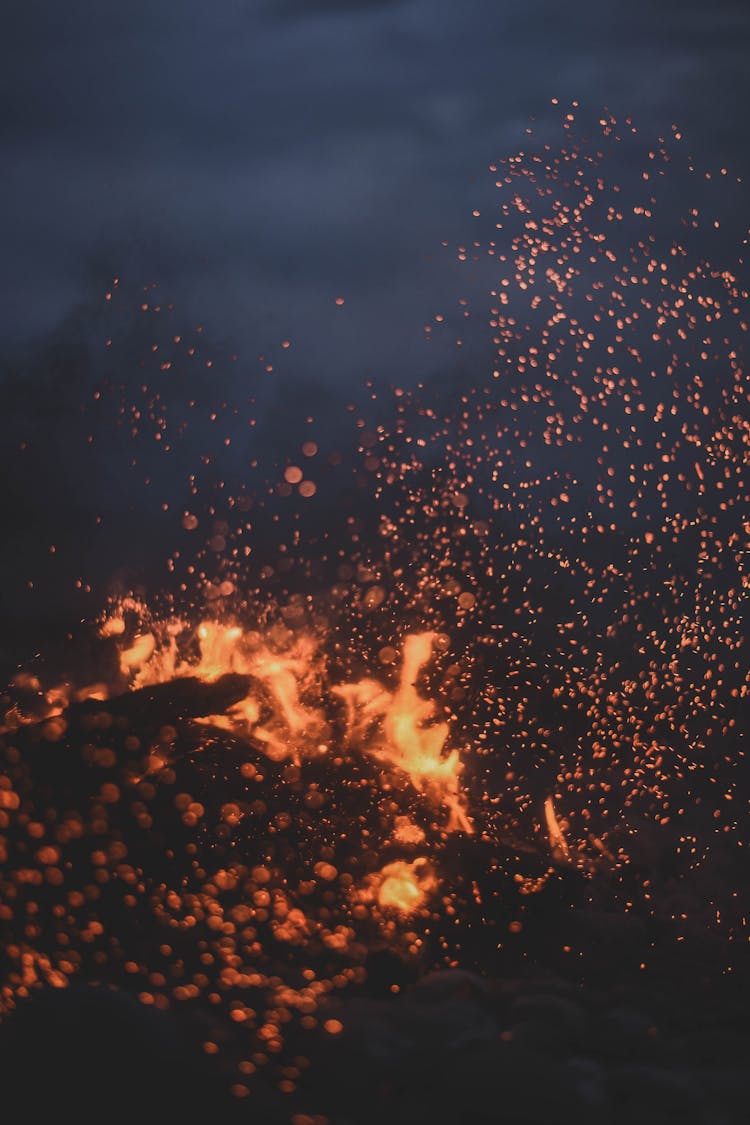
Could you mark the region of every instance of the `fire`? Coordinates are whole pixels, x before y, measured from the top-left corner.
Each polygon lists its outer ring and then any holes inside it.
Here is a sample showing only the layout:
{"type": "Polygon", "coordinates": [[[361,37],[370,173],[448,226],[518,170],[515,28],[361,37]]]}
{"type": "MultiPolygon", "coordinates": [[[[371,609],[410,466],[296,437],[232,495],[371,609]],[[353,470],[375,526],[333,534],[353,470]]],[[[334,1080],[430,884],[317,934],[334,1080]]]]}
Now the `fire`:
{"type": "Polygon", "coordinates": [[[425,838],[425,833],[419,826],[415,824],[406,816],[396,816],[394,822],[394,826],[393,839],[397,842],[404,844],[420,844],[425,838]]]}
{"type": "Polygon", "coordinates": [[[129,648],[122,650],[120,656],[121,670],[126,676],[134,669],[138,669],[148,662],[155,652],[156,642],[152,634],[147,633],[137,637],[129,648]]]}
{"type": "MultiPolygon", "coordinates": [[[[191,677],[210,685],[229,673],[247,676],[247,694],[224,711],[199,718],[196,722],[219,728],[249,742],[269,758],[299,766],[306,760],[328,752],[336,721],[326,717],[326,700],[344,705],[344,736],[346,748],[370,757],[403,775],[428,802],[447,811],[446,831],[474,832],[460,784],[462,765],[457,748],[446,751],[450,731],[448,721],[436,719],[436,703],[420,694],[418,682],[434,655],[440,635],[431,631],[406,635],[395,690],[367,676],[342,684],[329,685],[323,645],[310,632],[268,629],[264,634],[236,624],[205,620],[194,631],[178,619],[142,625],[128,644],[119,612],[100,631],[120,645],[120,667],[134,689],[191,677]]],[[[424,856],[389,863],[357,889],[353,888],[355,900],[378,904],[382,908],[409,917],[422,907],[439,882],[424,856]]],[[[389,840],[403,847],[425,847],[426,831],[402,812],[393,816],[389,840]]],[[[319,864],[315,875],[328,877],[319,864]]]]}
{"type": "MultiPolygon", "coordinates": [[[[313,1028],[328,991],[363,978],[372,935],[432,965],[508,954],[500,922],[515,936],[551,914],[524,910],[529,897],[560,880],[561,925],[568,926],[567,885],[605,869],[617,880],[629,863],[626,905],[683,937],[680,895],[717,888],[707,906],[726,935],[721,957],[742,945],[742,708],[748,693],[742,596],[747,586],[747,378],[742,361],[747,295],[731,271],[720,272],[676,242],[664,258],[641,181],[631,209],[588,142],[546,159],[533,148],[491,166],[501,193],[502,242],[460,251],[460,261],[496,258],[498,273],[492,295],[493,367],[469,385],[395,390],[391,412],[356,410],[356,441],[329,452],[363,490],[358,518],[290,457],[277,488],[259,461],[192,485],[195,511],[181,520],[186,533],[213,520],[207,540],[169,556],[173,596],[196,596],[217,615],[200,623],[155,618],[135,597],[124,599],[99,628],[107,659],[50,687],[43,676],[15,675],[0,737],[0,921],[12,925],[0,1011],[38,982],[129,977],[142,1004],[201,999],[268,1046],[242,1061],[246,1074],[276,1055],[291,1015],[313,1028]],[[369,638],[393,678],[350,663],[334,677],[325,657],[346,650],[346,637],[369,638]],[[245,593],[266,620],[286,596],[281,625],[252,629],[224,611],[245,593]],[[427,686],[429,668],[440,654],[441,687],[465,725],[461,742],[427,686]],[[443,628],[462,639],[467,664],[442,668],[443,628]],[[539,825],[540,785],[556,765],[555,796],[570,822],[547,796],[539,825]],[[90,702],[173,682],[178,685],[100,708],[90,702]],[[301,625],[313,603],[337,629],[301,625]],[[464,782],[463,746],[471,749],[472,806],[464,782]],[[424,625],[407,634],[391,625],[418,613],[424,625]],[[549,849],[530,847],[527,838],[545,827],[549,849]],[[625,242],[630,212],[638,217],[631,245],[625,242]],[[157,959],[146,933],[164,937],[157,959]]],[[[183,426],[154,401],[123,404],[123,420],[159,417],[162,452],[183,440],[183,426]]],[[[563,943],[560,927],[541,926],[528,950],[536,961],[544,930],[563,943]]],[[[590,902],[607,901],[604,883],[593,886],[590,902]]],[[[670,163],[663,141],[648,160],[670,163]]],[[[315,458],[318,443],[305,440],[300,455],[315,458]]],[[[618,125],[608,114],[599,124],[609,137],[618,125]]],[[[229,1037],[205,1044],[223,1056],[229,1037]]],[[[342,1024],[320,1020],[329,1035],[342,1024]]]]}
{"type": "Polygon", "coordinates": [[[381,733],[369,751],[407,773],[418,790],[429,795],[449,809],[449,830],[462,830],[471,834],[472,828],[459,787],[459,777],[462,767],[458,752],[455,748],[445,757],[442,752],[448,737],[449,729],[447,722],[429,723],[435,712],[435,702],[420,697],[416,686],[419,674],[432,658],[437,633],[426,632],[407,636],[404,643],[402,664],[398,689],[392,694],[377,683],[368,679],[333,689],[346,702],[350,736],[363,733],[374,721],[381,720],[381,733]]]}
{"type": "Polygon", "coordinates": [[[313,644],[306,638],[302,638],[298,643],[295,653],[290,657],[279,657],[262,648],[250,665],[249,672],[268,685],[292,737],[312,733],[321,726],[323,721],[321,712],[304,704],[300,698],[300,685],[305,683],[305,679],[315,653],[313,644]]]}
{"type": "Polygon", "coordinates": [[[409,774],[418,788],[429,791],[434,790],[450,810],[450,827],[472,832],[471,824],[466,814],[459,788],[458,778],[462,767],[455,749],[444,757],[443,750],[449,732],[448,723],[426,724],[435,712],[434,702],[419,697],[416,686],[420,671],[431,660],[436,633],[424,633],[406,637],[399,689],[392,698],[391,705],[385,716],[385,729],[391,760],[409,774]]]}
{"type": "MultiPolygon", "coordinates": [[[[201,721],[255,741],[272,760],[289,759],[297,763],[310,755],[327,752],[330,727],[318,702],[325,692],[326,668],[320,645],[307,633],[265,637],[236,625],[204,620],[195,634],[199,652],[190,659],[180,655],[179,637],[188,629],[183,622],[171,621],[163,625],[161,644],[156,631],[138,635],[120,657],[122,668],[132,675],[135,688],[191,675],[209,683],[228,673],[245,673],[253,684],[247,696],[224,713],[207,716],[201,721]]],[[[448,830],[473,831],[459,779],[463,767],[457,748],[444,753],[449,734],[449,723],[435,720],[436,703],[420,695],[416,683],[433,656],[438,634],[426,631],[405,636],[398,686],[393,693],[378,681],[366,677],[330,688],[331,694],[345,703],[347,743],[405,773],[418,791],[449,811],[448,830]]],[[[121,630],[105,628],[107,635],[119,635],[121,630]]]]}
{"type": "Polygon", "coordinates": [[[381,908],[394,910],[405,915],[410,915],[416,912],[426,901],[429,893],[435,889],[436,881],[429,869],[425,857],[419,857],[412,862],[397,861],[385,866],[380,873],[380,881],[377,892],[377,901],[381,908]]]}
{"type": "Polygon", "coordinates": [[[570,850],[555,812],[552,797],[548,796],[545,801],[544,809],[550,845],[554,854],[566,860],[570,858],[570,850]]]}
{"type": "Polygon", "coordinates": [[[325,749],[324,744],[312,742],[324,727],[322,712],[304,702],[304,696],[313,690],[320,660],[313,639],[305,635],[286,640],[287,648],[278,652],[272,640],[234,624],[229,625],[213,621],[202,621],[194,635],[199,652],[191,658],[181,655],[180,640],[191,632],[186,623],[177,619],[155,626],[152,632],[138,636],[130,647],[121,652],[121,668],[134,672],[132,686],[137,688],[190,676],[212,683],[227,673],[241,673],[255,681],[254,690],[224,713],[207,716],[201,721],[244,737],[252,737],[272,760],[291,759],[298,762],[303,754],[325,749]]]}

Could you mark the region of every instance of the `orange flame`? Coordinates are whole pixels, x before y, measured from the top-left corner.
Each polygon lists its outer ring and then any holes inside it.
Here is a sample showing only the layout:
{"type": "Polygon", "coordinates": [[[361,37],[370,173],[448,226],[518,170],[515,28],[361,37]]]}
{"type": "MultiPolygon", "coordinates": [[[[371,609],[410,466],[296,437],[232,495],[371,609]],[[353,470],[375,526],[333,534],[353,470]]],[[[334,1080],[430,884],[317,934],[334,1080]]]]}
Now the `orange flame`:
{"type": "Polygon", "coordinates": [[[434,702],[419,697],[416,684],[420,671],[431,660],[436,633],[409,635],[405,640],[399,688],[393,697],[385,719],[385,731],[388,742],[387,756],[408,773],[418,788],[435,791],[439,798],[450,810],[450,829],[460,828],[467,832],[473,831],[459,791],[458,777],[462,767],[457,750],[453,750],[444,758],[442,753],[449,731],[447,722],[425,725],[435,712],[434,702]]]}
{"type": "Polygon", "coordinates": [[[436,881],[427,866],[425,857],[419,857],[412,862],[396,861],[385,866],[380,873],[380,881],[377,892],[377,899],[381,908],[394,910],[401,914],[410,915],[416,912],[425,902],[429,893],[436,888],[436,881]]]}
{"type": "MultiPolygon", "coordinates": [[[[189,675],[210,683],[226,673],[242,673],[257,684],[245,698],[221,714],[206,716],[201,721],[258,741],[270,759],[300,761],[303,757],[327,751],[325,736],[331,732],[322,710],[309,701],[322,698],[325,665],[315,639],[306,633],[261,636],[238,625],[205,620],[194,635],[199,647],[189,659],[181,655],[179,641],[189,631],[185,622],[173,619],[144,628],[120,654],[121,669],[135,689],[189,675]]],[[[346,705],[347,736],[350,744],[404,772],[420,792],[449,811],[447,830],[473,831],[459,782],[462,765],[457,748],[444,752],[449,733],[448,722],[435,720],[435,702],[421,696],[416,686],[420,675],[432,658],[438,634],[425,632],[405,636],[398,686],[393,692],[376,680],[367,677],[329,689],[346,705]]],[[[101,629],[102,636],[123,637],[125,622],[117,610],[101,629]]],[[[130,609],[144,609],[133,602],[130,609]]]]}
{"type": "Polygon", "coordinates": [[[545,801],[544,809],[550,845],[553,853],[567,860],[570,859],[570,850],[555,812],[552,797],[548,796],[545,801]]]}
{"type": "Polygon", "coordinates": [[[418,789],[448,807],[450,814],[448,830],[460,829],[469,833],[473,831],[459,786],[459,776],[462,766],[457,749],[443,757],[443,749],[449,733],[448,723],[428,723],[435,711],[435,703],[419,696],[416,686],[419,674],[432,657],[436,634],[428,632],[406,636],[399,685],[395,693],[390,693],[377,682],[369,679],[334,688],[334,692],[345,701],[350,736],[362,740],[375,721],[382,720],[383,739],[364,742],[369,751],[407,773],[418,789]]]}

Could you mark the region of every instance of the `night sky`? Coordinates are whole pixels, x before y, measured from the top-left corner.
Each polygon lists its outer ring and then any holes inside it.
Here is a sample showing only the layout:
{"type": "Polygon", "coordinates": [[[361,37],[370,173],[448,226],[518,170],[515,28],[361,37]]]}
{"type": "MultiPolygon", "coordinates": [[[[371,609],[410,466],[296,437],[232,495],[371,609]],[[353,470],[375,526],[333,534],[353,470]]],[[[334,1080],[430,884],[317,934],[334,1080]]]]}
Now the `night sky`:
{"type": "MultiPolygon", "coordinates": [[[[658,134],[678,123],[690,149],[706,167],[748,171],[748,12],[742,3],[589,3],[393,2],[381,3],[137,3],[124,7],[74,2],[63,7],[33,2],[8,4],[3,37],[2,336],[7,345],[49,332],[108,273],[158,280],[238,347],[262,350],[277,332],[317,322],[321,301],[341,288],[365,306],[348,340],[347,363],[360,359],[354,336],[364,332],[368,364],[393,366],[410,324],[430,310],[439,281],[429,261],[438,242],[462,230],[493,155],[518,146],[529,116],[547,121],[550,98],[577,99],[593,112],[605,104],[658,134]]],[[[318,338],[310,365],[330,368],[330,343],[318,338]]]]}

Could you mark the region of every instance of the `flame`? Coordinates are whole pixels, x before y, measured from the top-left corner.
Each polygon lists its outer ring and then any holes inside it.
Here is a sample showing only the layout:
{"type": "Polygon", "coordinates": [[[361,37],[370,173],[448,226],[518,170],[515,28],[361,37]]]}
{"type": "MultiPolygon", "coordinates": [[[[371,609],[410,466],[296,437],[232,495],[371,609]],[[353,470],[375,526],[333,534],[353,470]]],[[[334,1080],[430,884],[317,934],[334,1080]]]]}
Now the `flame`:
{"type": "Polygon", "coordinates": [[[122,635],[126,629],[126,625],[123,615],[117,614],[105,618],[99,630],[99,635],[103,638],[122,635]]]}
{"type": "MultiPolygon", "coordinates": [[[[175,620],[163,626],[161,642],[155,632],[141,633],[121,654],[121,667],[131,675],[135,688],[190,675],[211,683],[225,673],[245,673],[255,684],[246,697],[223,714],[206,716],[201,721],[245,737],[252,737],[273,760],[290,759],[297,763],[304,757],[329,750],[324,737],[330,732],[321,708],[310,703],[310,696],[320,700],[325,674],[324,660],[313,637],[305,633],[265,637],[236,625],[204,620],[197,629],[198,654],[189,659],[180,656],[179,636],[187,631],[186,623],[175,620]]],[[[447,721],[434,721],[435,703],[421,696],[416,688],[419,676],[432,658],[438,634],[426,631],[405,636],[398,685],[393,693],[372,677],[331,687],[331,693],[345,703],[348,743],[404,772],[418,791],[449,811],[447,831],[473,832],[459,781],[462,766],[458,750],[443,753],[450,732],[447,721]]]]}
{"type": "MultiPolygon", "coordinates": [[[[462,765],[457,748],[446,752],[450,724],[436,719],[436,703],[420,694],[417,681],[433,657],[438,635],[432,631],[406,635],[395,690],[370,677],[330,686],[320,639],[308,632],[277,628],[260,633],[237,624],[205,620],[194,630],[178,617],[155,621],[142,607],[135,606],[136,620],[128,622],[120,608],[100,627],[100,635],[118,645],[120,673],[132,691],[189,677],[210,684],[227,674],[239,674],[248,680],[247,695],[220,713],[199,717],[193,721],[218,727],[252,743],[272,760],[301,764],[304,759],[327,752],[336,721],[325,717],[326,700],[339,699],[344,705],[346,745],[402,773],[428,801],[447,810],[446,831],[473,831],[459,782],[462,765]]],[[[423,856],[389,863],[354,892],[363,900],[409,916],[422,906],[439,881],[423,856]]],[[[426,846],[426,830],[394,807],[390,838],[398,845],[414,848],[426,846]]],[[[290,915],[279,931],[286,941],[302,940],[297,916],[290,915]]],[[[45,697],[45,717],[63,712],[69,698],[45,697]]],[[[161,770],[166,761],[155,746],[147,760],[144,775],[161,770]]],[[[76,694],[76,698],[108,696],[107,686],[99,684],[76,694]]],[[[113,692],[122,690],[122,682],[110,685],[113,692]]],[[[35,680],[31,686],[36,693],[40,686],[35,680]]],[[[322,869],[315,874],[328,878],[322,869]]]]}
{"type": "Polygon", "coordinates": [[[297,643],[295,651],[291,656],[276,656],[267,649],[261,649],[257,656],[250,664],[248,671],[268,686],[280,709],[284,722],[292,737],[312,733],[323,726],[323,716],[319,710],[305,705],[300,699],[300,686],[305,684],[315,656],[315,646],[309,638],[303,636],[297,643]]]}
{"type": "MultiPolygon", "coordinates": [[[[180,640],[191,631],[185,622],[174,618],[137,637],[131,646],[120,651],[121,668],[131,674],[131,687],[138,688],[189,676],[211,683],[227,673],[242,673],[256,682],[256,688],[224,713],[209,715],[199,721],[258,741],[269,758],[276,760],[289,758],[297,762],[314,748],[312,742],[325,728],[322,712],[304,702],[303,696],[314,689],[320,659],[313,639],[305,635],[285,639],[288,647],[282,652],[276,651],[272,640],[234,624],[203,621],[193,635],[199,650],[191,659],[181,655],[180,640]]],[[[315,751],[321,751],[319,739],[314,746],[315,751]]]]}
{"type": "Polygon", "coordinates": [[[203,622],[198,629],[198,637],[200,641],[200,662],[194,670],[194,674],[207,681],[215,680],[226,672],[238,672],[244,670],[239,645],[243,635],[242,629],[238,626],[227,626],[214,622],[203,622]]]}
{"type": "Polygon", "coordinates": [[[423,842],[425,838],[425,834],[422,828],[412,822],[408,816],[395,816],[394,825],[393,839],[398,842],[404,844],[418,844],[423,842]]]}
{"type": "Polygon", "coordinates": [[[361,740],[378,720],[382,721],[382,740],[366,743],[372,753],[407,773],[416,788],[449,808],[449,830],[461,829],[469,834],[473,831],[459,786],[459,777],[462,767],[457,749],[443,757],[443,749],[450,731],[447,722],[429,723],[435,711],[435,704],[419,695],[416,686],[420,671],[431,661],[437,633],[410,634],[405,638],[399,686],[395,693],[390,693],[377,682],[369,679],[334,688],[334,692],[345,701],[350,739],[361,740]]]}
{"type": "Polygon", "coordinates": [[[567,860],[570,859],[570,850],[555,812],[552,797],[548,796],[545,801],[544,809],[550,845],[553,853],[567,860]]]}
{"type": "Polygon", "coordinates": [[[377,891],[377,901],[381,908],[394,910],[401,914],[410,915],[416,912],[426,901],[428,895],[437,885],[424,857],[419,857],[411,862],[399,860],[385,866],[380,873],[380,880],[377,891]]]}
{"type": "Polygon", "coordinates": [[[449,731],[447,722],[425,725],[435,712],[434,702],[419,697],[416,684],[420,671],[431,660],[436,634],[430,632],[407,636],[404,647],[399,689],[392,698],[390,707],[385,717],[385,731],[388,742],[387,755],[394,764],[405,770],[419,789],[436,792],[439,798],[450,810],[449,829],[459,828],[469,833],[472,829],[459,789],[459,774],[462,768],[457,749],[452,750],[445,758],[442,753],[449,731]]]}

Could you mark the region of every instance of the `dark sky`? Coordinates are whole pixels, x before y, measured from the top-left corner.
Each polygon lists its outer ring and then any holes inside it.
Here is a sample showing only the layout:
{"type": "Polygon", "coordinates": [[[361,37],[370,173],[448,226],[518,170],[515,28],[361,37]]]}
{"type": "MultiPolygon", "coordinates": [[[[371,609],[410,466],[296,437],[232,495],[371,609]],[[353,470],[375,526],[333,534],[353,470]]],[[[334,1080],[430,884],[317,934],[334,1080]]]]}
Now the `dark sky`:
{"type": "MultiPolygon", "coordinates": [[[[132,287],[156,281],[163,301],[174,302],[182,325],[204,324],[215,353],[240,356],[235,367],[217,364],[216,387],[241,403],[251,383],[261,414],[267,408],[265,439],[287,456],[287,419],[306,410],[305,397],[357,398],[366,377],[385,387],[445,374],[457,362],[438,347],[426,351],[422,325],[467,287],[487,295],[481,271],[468,280],[452,248],[473,235],[471,209],[491,206],[494,187],[487,164],[522,147],[530,117],[538,138],[553,134],[561,112],[549,103],[576,101],[595,118],[604,104],[656,137],[678,124],[699,167],[749,173],[750,8],[732,0],[587,0],[572,4],[522,0],[345,0],[130,0],[128,4],[7,0],[0,40],[3,170],[0,180],[0,372],[9,392],[3,400],[2,517],[9,532],[0,561],[0,617],[7,623],[69,605],[75,576],[109,579],[126,553],[141,560],[154,528],[138,527],[146,505],[120,471],[126,452],[113,432],[101,437],[93,460],[80,454],[86,424],[74,421],[78,403],[102,373],[102,297],[116,275],[132,287]],[[259,352],[274,359],[280,378],[257,386],[259,352]],[[107,532],[107,517],[128,507],[135,522],[107,532]],[[104,513],[104,530],[89,550],[93,513],[104,513]],[[14,445],[21,436],[34,439],[21,456],[14,445]],[[94,361],[85,349],[92,339],[99,349],[94,361]]],[[[143,377],[135,359],[146,343],[142,328],[130,331],[127,292],[108,360],[115,379],[137,386],[143,377]]],[[[177,495],[209,424],[194,427],[196,445],[172,471],[177,495]]],[[[609,157],[608,177],[629,174],[625,149],[609,157]]]]}
{"type": "MultiPolygon", "coordinates": [[[[491,158],[518,147],[530,114],[543,122],[552,97],[608,106],[659,132],[677,122],[705,166],[748,172],[750,130],[743,107],[750,104],[750,8],[733,0],[589,0],[564,5],[545,0],[372,0],[214,0],[131,0],[129,4],[11,0],[5,5],[0,60],[3,160],[0,212],[2,291],[0,338],[8,343],[49,329],[107,272],[158,281],[236,344],[260,349],[282,333],[316,318],[323,301],[340,290],[359,299],[350,331],[382,342],[381,361],[393,360],[393,338],[434,308],[438,283],[430,257],[442,238],[460,237],[491,158]],[[366,329],[383,318],[389,325],[388,341],[366,329]]],[[[323,364],[331,342],[315,338],[316,360],[323,364]]]]}

